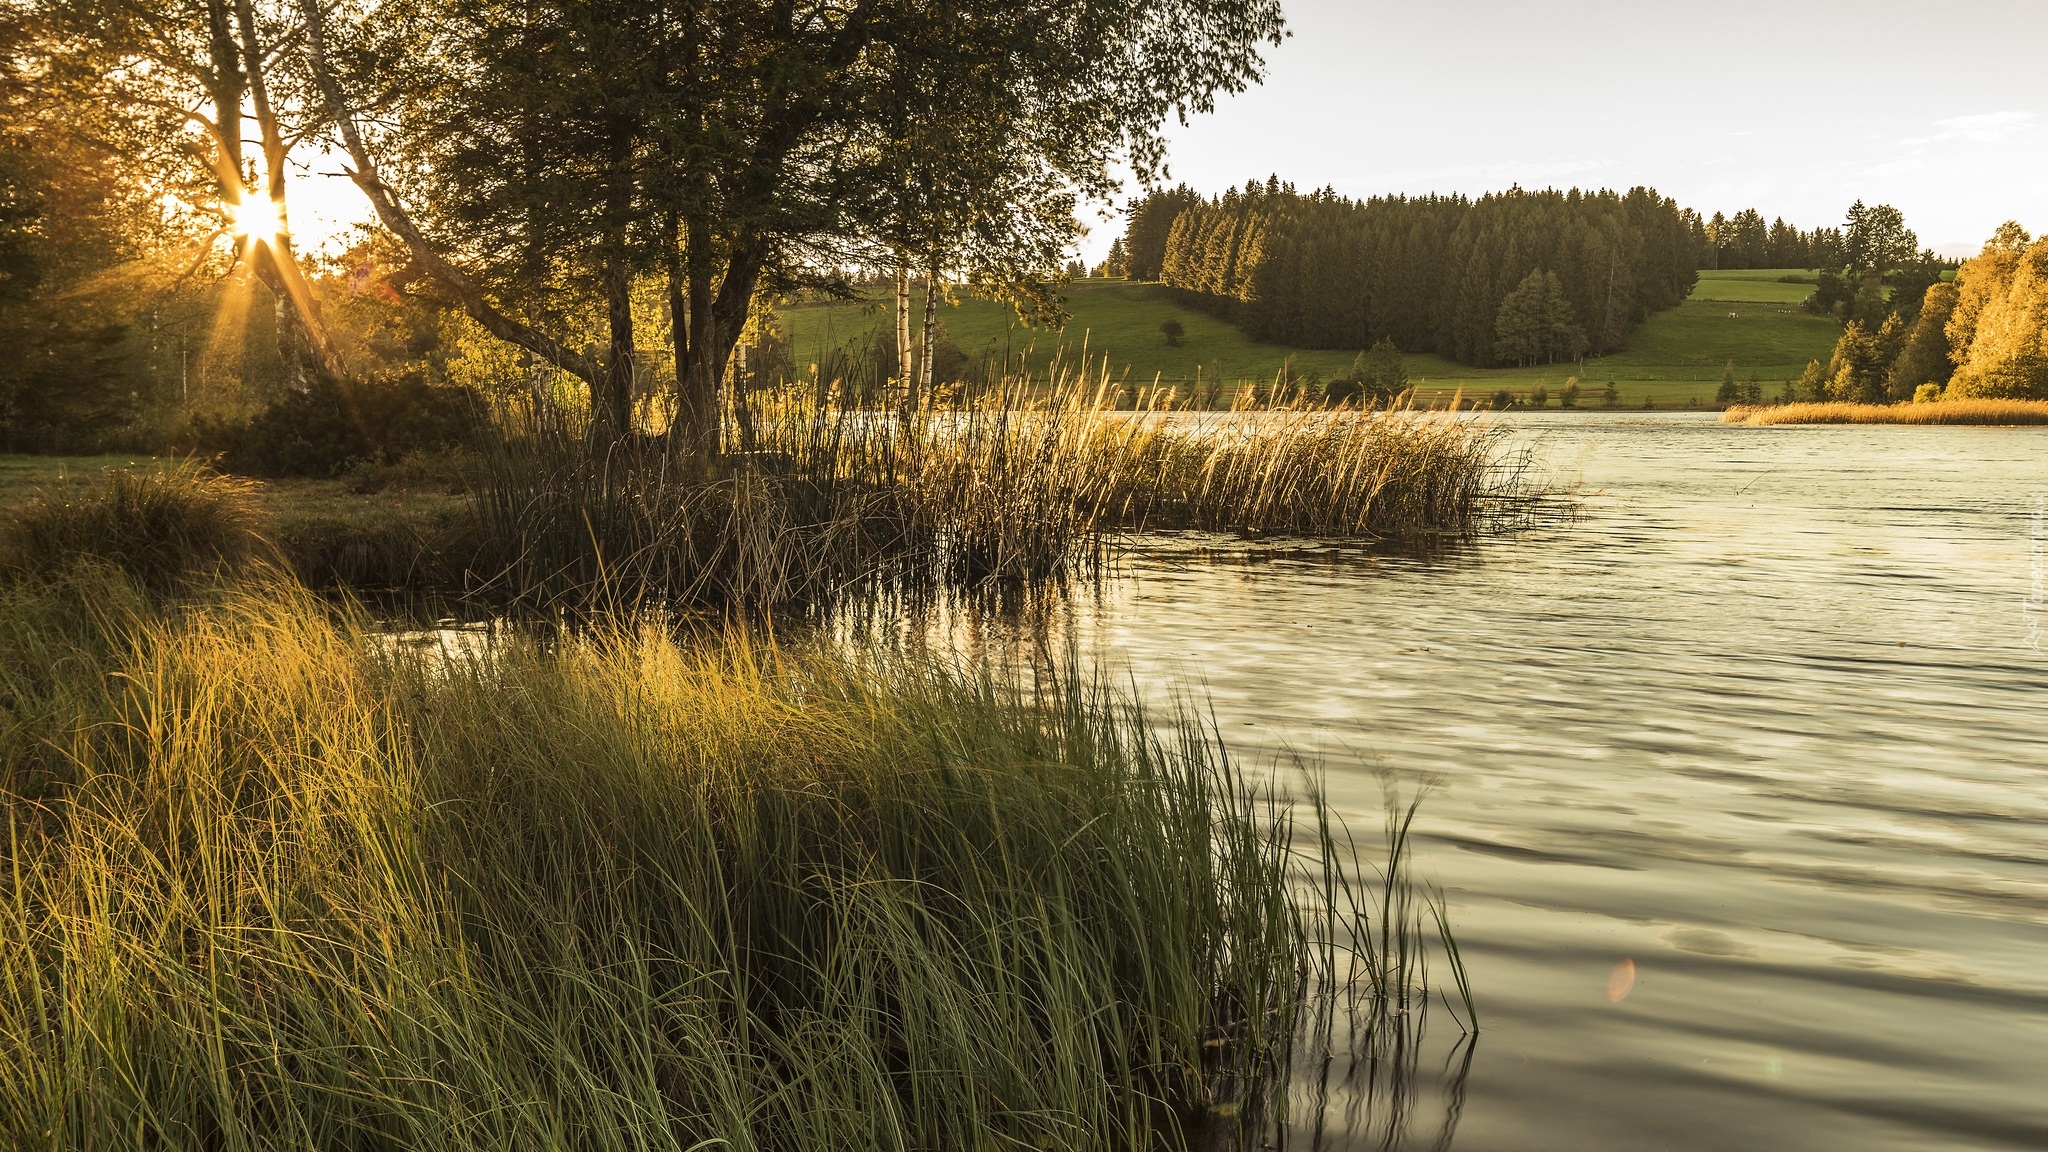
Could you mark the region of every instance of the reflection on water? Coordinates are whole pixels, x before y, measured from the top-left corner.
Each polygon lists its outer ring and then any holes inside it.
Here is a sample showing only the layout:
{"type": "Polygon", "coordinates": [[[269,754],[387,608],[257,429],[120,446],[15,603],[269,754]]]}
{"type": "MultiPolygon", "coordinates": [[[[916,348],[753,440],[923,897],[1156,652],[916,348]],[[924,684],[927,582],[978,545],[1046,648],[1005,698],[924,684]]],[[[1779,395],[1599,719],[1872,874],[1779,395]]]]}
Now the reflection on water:
{"type": "Polygon", "coordinates": [[[1478,1044],[1418,1055],[1396,1135],[1370,1084],[1301,1070],[1298,1091],[1331,1093],[1324,1146],[1433,1147],[1479,1150],[1699,1148],[2048,1148],[2048,658],[2034,642],[2042,532],[2033,511],[2048,486],[2048,433],[2027,429],[1727,427],[1702,417],[1529,417],[1522,427],[1546,463],[1588,493],[1580,520],[1425,557],[1187,539],[1146,544],[1105,581],[1008,617],[943,612],[924,635],[993,652],[1065,644],[1121,668],[1151,697],[1198,682],[1228,740],[1255,760],[1313,751],[1327,768],[1329,794],[1360,824],[1378,819],[1381,768],[1434,786],[1421,811],[1422,870],[1443,885],[1486,1026],[1478,1044]]]}

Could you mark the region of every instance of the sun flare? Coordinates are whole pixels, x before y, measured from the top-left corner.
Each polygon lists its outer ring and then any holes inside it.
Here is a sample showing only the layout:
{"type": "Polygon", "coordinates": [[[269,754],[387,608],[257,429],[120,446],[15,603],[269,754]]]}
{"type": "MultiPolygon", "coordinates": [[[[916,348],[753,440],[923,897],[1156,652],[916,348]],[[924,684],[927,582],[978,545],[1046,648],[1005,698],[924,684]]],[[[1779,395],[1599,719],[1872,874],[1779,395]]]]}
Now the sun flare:
{"type": "Polygon", "coordinates": [[[280,215],[274,206],[261,201],[252,201],[241,205],[230,207],[228,215],[234,234],[239,238],[251,241],[266,243],[274,242],[282,230],[280,215]]]}

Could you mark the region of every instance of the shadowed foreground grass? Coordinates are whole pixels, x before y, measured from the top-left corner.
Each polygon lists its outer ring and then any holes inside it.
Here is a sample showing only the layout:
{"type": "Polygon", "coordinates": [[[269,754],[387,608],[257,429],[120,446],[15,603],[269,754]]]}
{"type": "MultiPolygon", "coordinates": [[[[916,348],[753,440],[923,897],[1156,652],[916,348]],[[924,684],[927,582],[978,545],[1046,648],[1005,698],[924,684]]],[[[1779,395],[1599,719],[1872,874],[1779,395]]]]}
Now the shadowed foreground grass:
{"type": "Polygon", "coordinates": [[[1878,405],[1844,403],[1803,403],[1758,407],[1731,407],[1723,413],[1723,422],[1759,425],[1782,424],[1886,424],[2014,426],[2048,424],[2048,401],[1964,399],[1878,405]]]}
{"type": "Polygon", "coordinates": [[[8,823],[0,896],[0,1143],[45,1148],[591,1149],[1150,1148],[1181,1145],[1196,1117],[1270,1099],[1293,1040],[1337,998],[1382,1024],[1419,1006],[1421,914],[1397,874],[1370,882],[1311,794],[1306,827],[1193,726],[1163,742],[1141,710],[1093,682],[1044,669],[1027,683],[900,656],[785,652],[738,636],[687,647],[651,629],[504,642],[468,659],[420,654],[290,584],[242,583],[168,607],[115,572],[74,562],[62,576],[21,575],[0,586],[0,798],[8,823]]]}

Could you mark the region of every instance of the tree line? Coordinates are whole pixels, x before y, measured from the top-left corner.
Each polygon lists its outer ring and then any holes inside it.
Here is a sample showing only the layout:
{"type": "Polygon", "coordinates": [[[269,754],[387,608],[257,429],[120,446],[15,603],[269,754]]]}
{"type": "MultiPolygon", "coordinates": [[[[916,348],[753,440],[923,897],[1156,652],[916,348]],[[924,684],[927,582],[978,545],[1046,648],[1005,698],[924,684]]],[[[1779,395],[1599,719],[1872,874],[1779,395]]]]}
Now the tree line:
{"type": "Polygon", "coordinates": [[[1802,231],[1779,217],[1766,224],[1760,212],[1750,207],[1730,216],[1718,211],[1708,218],[1689,208],[1684,214],[1697,254],[1698,268],[1714,270],[1781,268],[1815,269],[1832,266],[1841,258],[1845,246],[1843,230],[1824,226],[1802,231]]]}
{"type": "Polygon", "coordinates": [[[1133,208],[1121,247],[1125,275],[1157,279],[1190,304],[1234,321],[1255,339],[1314,348],[1365,348],[1386,339],[1408,352],[1434,352],[1473,365],[1554,361],[1614,350],[1646,316],[1684,300],[1696,279],[1697,252],[1688,218],[1675,202],[1645,187],[1619,192],[1512,189],[1471,199],[1460,195],[1347,199],[1327,189],[1304,194],[1274,177],[1208,199],[1183,186],[1150,195],[1133,208]]]}

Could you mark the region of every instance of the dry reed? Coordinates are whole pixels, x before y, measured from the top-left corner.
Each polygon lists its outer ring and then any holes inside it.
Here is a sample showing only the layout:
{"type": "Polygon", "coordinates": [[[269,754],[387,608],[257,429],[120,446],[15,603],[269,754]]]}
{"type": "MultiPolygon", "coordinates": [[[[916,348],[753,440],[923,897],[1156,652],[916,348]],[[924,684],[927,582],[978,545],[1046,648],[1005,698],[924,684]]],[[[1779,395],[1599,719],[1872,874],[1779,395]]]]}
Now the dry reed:
{"type": "Polygon", "coordinates": [[[1723,422],[1756,425],[1791,424],[1876,424],[2013,426],[2048,424],[2048,401],[1989,399],[1960,399],[1878,405],[1833,402],[1821,403],[1799,403],[1759,407],[1737,406],[1723,410],[1723,422]]]}
{"type": "Polygon", "coordinates": [[[712,473],[669,458],[655,446],[623,446],[595,456],[575,434],[523,429],[501,441],[477,496],[480,587],[558,603],[598,595],[706,604],[814,602],[876,578],[952,585],[1059,578],[1101,558],[1115,533],[1167,528],[1389,540],[1474,533],[1523,495],[1524,460],[1507,449],[1497,426],[1453,414],[1294,407],[1201,414],[1118,411],[1104,401],[1110,390],[1067,383],[1053,389],[999,388],[929,401],[908,415],[845,407],[809,387],[757,394],[746,425],[749,448],[712,473]]]}
{"type": "Polygon", "coordinates": [[[255,559],[276,557],[267,519],[255,499],[255,482],[219,475],[197,461],[183,460],[164,465],[109,469],[96,483],[80,488],[45,492],[0,519],[0,571],[56,573],[81,564],[109,564],[157,593],[241,569],[255,559]]]}

